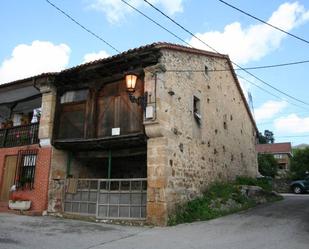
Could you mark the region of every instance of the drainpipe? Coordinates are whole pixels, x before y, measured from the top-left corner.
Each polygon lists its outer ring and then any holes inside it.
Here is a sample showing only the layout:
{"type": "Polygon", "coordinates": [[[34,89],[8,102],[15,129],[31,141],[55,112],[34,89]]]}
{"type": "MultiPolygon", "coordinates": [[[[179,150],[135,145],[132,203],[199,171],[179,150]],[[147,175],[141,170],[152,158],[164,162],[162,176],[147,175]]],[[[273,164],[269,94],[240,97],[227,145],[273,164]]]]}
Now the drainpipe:
{"type": "Polygon", "coordinates": [[[111,168],[112,164],[111,166],[112,160],[112,152],[113,151],[109,150],[108,157],[108,179],[112,178],[111,177],[111,168]]]}

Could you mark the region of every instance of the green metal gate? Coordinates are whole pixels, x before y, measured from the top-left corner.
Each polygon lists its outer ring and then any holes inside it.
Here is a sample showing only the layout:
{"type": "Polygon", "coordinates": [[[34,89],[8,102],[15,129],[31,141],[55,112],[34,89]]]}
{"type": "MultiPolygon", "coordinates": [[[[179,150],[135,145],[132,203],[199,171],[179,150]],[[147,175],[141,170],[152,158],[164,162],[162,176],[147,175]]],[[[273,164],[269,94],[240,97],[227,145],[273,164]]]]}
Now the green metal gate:
{"type": "Polygon", "coordinates": [[[134,179],[68,179],[66,182],[64,208],[64,212],[82,215],[94,216],[99,219],[136,219],[140,220],[146,218],[147,186],[147,178],[136,178],[134,179]]]}

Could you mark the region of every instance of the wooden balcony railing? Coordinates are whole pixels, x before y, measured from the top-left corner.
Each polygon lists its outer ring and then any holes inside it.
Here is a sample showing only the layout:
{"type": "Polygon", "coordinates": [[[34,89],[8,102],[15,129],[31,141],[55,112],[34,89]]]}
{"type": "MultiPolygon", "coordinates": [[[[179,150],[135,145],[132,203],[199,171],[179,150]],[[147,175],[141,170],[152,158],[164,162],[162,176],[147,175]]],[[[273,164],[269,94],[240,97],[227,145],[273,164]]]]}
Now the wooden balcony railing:
{"type": "Polygon", "coordinates": [[[13,128],[0,129],[0,148],[7,147],[13,147],[27,145],[39,143],[38,135],[39,127],[39,123],[34,123],[32,124],[19,126],[11,127],[13,128]]]}

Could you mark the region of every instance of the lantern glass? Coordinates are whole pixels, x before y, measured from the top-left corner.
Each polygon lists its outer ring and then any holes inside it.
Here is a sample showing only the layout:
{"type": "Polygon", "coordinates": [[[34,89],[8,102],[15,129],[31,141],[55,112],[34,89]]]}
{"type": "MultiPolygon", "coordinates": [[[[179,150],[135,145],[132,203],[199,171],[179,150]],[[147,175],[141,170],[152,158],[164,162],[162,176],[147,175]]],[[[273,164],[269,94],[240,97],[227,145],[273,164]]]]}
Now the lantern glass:
{"type": "Polygon", "coordinates": [[[125,76],[126,85],[128,93],[129,92],[134,92],[135,90],[135,88],[137,80],[137,76],[133,74],[129,74],[125,76]]]}

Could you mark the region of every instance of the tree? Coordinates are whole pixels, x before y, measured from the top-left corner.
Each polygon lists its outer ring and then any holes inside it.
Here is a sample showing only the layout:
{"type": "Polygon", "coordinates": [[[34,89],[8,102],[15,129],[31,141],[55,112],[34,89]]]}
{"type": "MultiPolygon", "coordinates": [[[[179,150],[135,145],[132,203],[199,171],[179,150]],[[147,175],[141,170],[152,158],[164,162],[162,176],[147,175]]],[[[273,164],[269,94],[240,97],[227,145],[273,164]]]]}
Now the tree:
{"type": "Polygon", "coordinates": [[[275,141],[273,132],[268,130],[264,130],[264,136],[265,136],[268,143],[272,143],[273,145],[274,141],[275,141]]]}
{"type": "Polygon", "coordinates": [[[259,144],[267,144],[267,141],[265,136],[263,136],[263,135],[260,131],[258,135],[259,144]]]}
{"type": "Polygon", "coordinates": [[[274,141],[275,141],[273,132],[269,130],[264,130],[264,136],[260,131],[259,134],[259,143],[261,144],[265,144],[272,143],[273,145],[274,141]]]}
{"type": "Polygon", "coordinates": [[[258,154],[258,164],[259,172],[264,176],[268,176],[273,177],[277,174],[278,168],[277,162],[273,155],[271,154],[258,154]]]}
{"type": "Polygon", "coordinates": [[[297,179],[302,179],[306,176],[306,172],[309,172],[309,147],[302,149],[294,149],[293,152],[293,156],[291,160],[291,165],[290,169],[292,176],[292,178],[297,179]]]}

